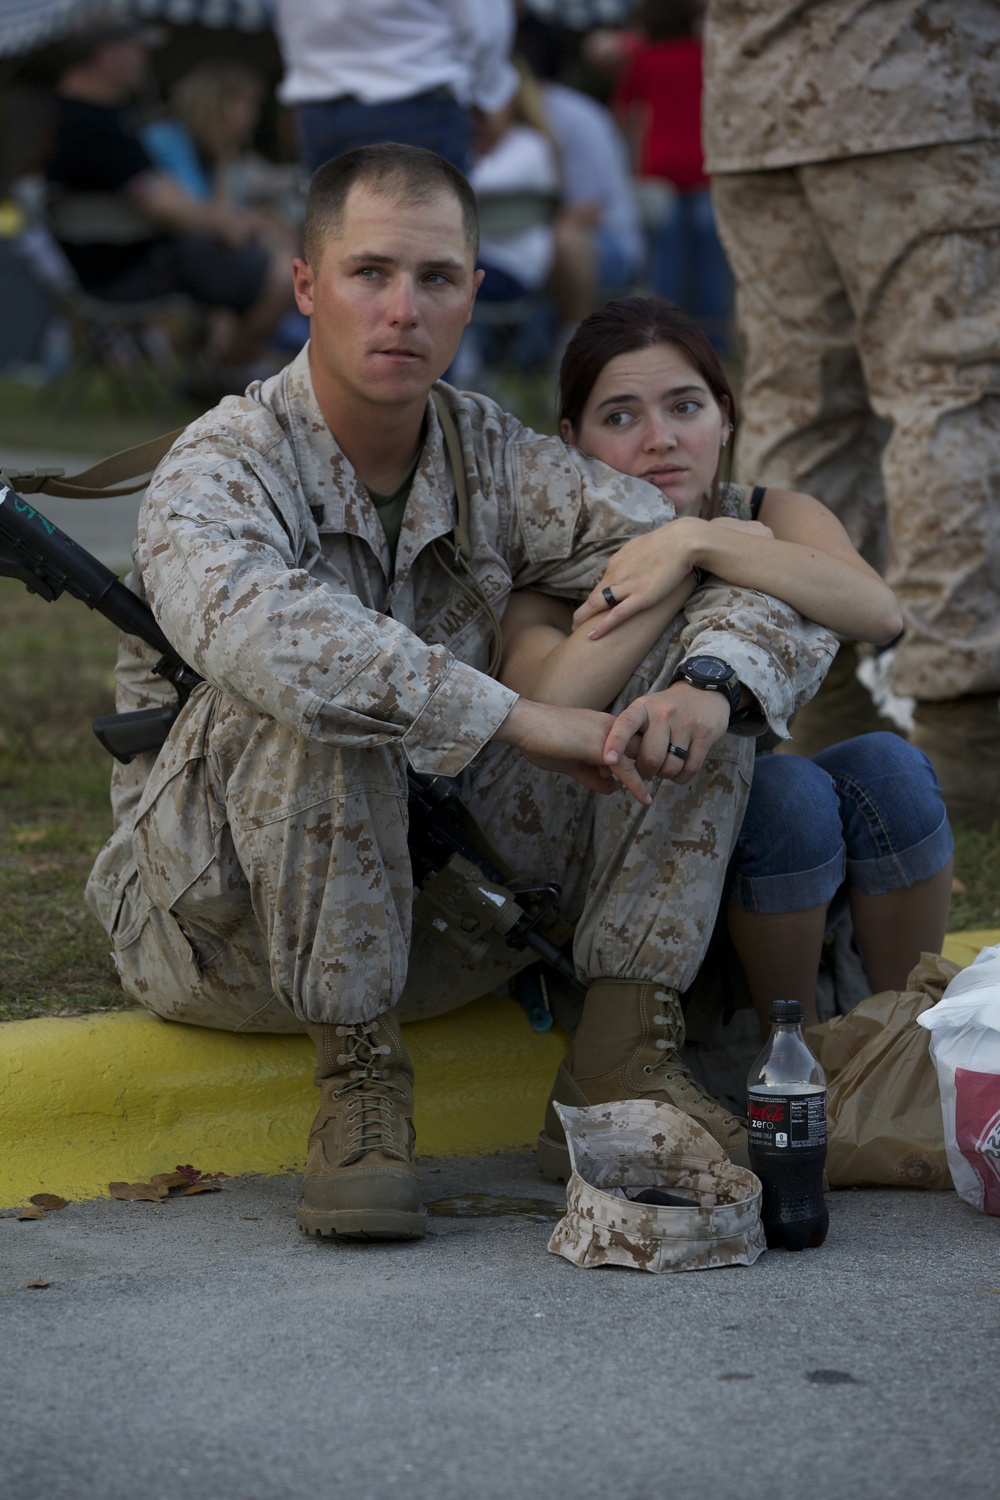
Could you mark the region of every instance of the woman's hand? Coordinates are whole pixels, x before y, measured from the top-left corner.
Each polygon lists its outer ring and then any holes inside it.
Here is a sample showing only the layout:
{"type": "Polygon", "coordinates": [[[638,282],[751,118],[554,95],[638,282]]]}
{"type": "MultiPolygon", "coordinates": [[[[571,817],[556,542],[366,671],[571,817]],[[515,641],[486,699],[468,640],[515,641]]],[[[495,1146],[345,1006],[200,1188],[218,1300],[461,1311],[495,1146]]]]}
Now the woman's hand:
{"type": "Polygon", "coordinates": [[[587,634],[592,639],[599,639],[625,621],[661,602],[690,576],[693,568],[699,565],[699,550],[705,536],[706,523],[695,517],[680,517],[653,531],[629,540],[609,561],[603,577],[575,612],[573,619],[574,631],[590,623],[587,634]],[[610,609],[602,591],[609,587],[617,603],[610,609]]]}

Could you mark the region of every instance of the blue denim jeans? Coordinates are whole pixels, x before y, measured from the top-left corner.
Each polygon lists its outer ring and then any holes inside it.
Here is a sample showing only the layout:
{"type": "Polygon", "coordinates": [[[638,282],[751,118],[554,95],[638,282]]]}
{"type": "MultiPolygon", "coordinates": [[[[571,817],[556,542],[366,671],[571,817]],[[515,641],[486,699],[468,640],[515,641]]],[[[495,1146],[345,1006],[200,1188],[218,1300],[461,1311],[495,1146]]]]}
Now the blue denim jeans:
{"type": "Polygon", "coordinates": [[[810,759],[788,755],[766,755],[757,758],[747,810],[730,867],[732,900],[746,911],[772,913],[807,909],[832,900],[844,887],[871,895],[904,888],[937,874],[952,854],[954,843],[931,762],[925,754],[892,733],[872,733],[832,746],[810,759]]]}
{"type": "Polygon", "coordinates": [[[733,303],[733,278],[716,228],[710,190],[703,188],[678,194],[671,208],[653,236],[649,277],[654,292],[679,304],[705,328],[716,348],[725,350],[733,303]]]}
{"type": "Polygon", "coordinates": [[[390,103],[368,105],[351,98],[306,103],[299,108],[299,127],[304,161],[311,174],[328,159],[361,146],[391,141],[427,148],[440,154],[465,173],[470,168],[471,136],[468,113],[445,88],[390,103]]]}

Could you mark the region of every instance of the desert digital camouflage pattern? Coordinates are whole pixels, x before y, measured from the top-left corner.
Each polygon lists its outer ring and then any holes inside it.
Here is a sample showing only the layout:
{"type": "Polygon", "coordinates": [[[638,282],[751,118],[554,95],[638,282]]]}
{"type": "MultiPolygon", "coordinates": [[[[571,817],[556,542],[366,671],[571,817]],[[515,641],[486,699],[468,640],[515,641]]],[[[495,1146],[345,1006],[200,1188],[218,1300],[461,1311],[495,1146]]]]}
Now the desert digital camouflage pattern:
{"type": "Polygon", "coordinates": [[[1000,243],[1000,156],[994,143],[982,142],[717,178],[713,186],[719,223],[738,285],[738,314],[746,351],[739,467],[758,483],[784,484],[817,495],[840,517],[860,551],[877,567],[886,563],[886,523],[893,542],[886,575],[904,611],[905,633],[894,655],[896,691],[927,701],[1000,690],[1000,537],[995,520],[1000,494],[1000,301],[996,293],[997,248],[1000,243]]]}
{"type": "MultiPolygon", "coordinates": [[[[184,707],[162,751],[114,770],[115,831],[91,872],[87,900],[111,936],[123,987],[148,1008],[168,1018],[227,1029],[294,1030],[310,1022],[366,1021],[400,1000],[403,1015],[424,1015],[473,998],[531,959],[511,952],[509,964],[475,972],[427,933],[412,935],[412,882],[406,840],[406,766],[460,777],[463,792],[498,853],[522,877],[561,883],[564,914],[578,923],[574,956],[581,976],[653,978],[682,989],[693,978],[710,933],[747,792],[754,740],[725,735],[696,781],[683,788],[661,782],[648,809],[621,792],[605,798],[529,765],[516,751],[490,742],[516,697],[485,674],[492,632],[483,607],[459,581],[451,547],[456,502],[437,416],[429,403],[427,433],[392,570],[380,521],[317,409],[306,349],[284,372],[194,422],[158,469],[142,507],[131,587],[146,594],[165,633],[206,679],[184,707]],[[432,544],[445,537],[448,572],[432,544]]],[[[659,492],[523,428],[489,401],[440,387],[461,432],[471,495],[471,566],[498,614],[512,587],[532,585],[572,600],[585,596],[623,541],[672,517],[659,492]]],[[[834,649],[833,638],[769,597],[709,581],[634,675],[618,702],[667,685],[679,659],[696,651],[730,660],[780,736],[793,709],[815,691],[834,649]]],[[[144,647],[123,639],[118,670],[118,708],[126,710],[169,699],[144,647]]]]}
{"type": "Polygon", "coordinates": [[[885,0],[871,6],[843,0],[711,0],[705,39],[705,139],[719,229],[736,279],[738,320],[745,347],[740,469],[757,482],[786,485],[814,494],[836,512],[864,557],[886,573],[904,612],[905,634],[894,656],[894,689],[926,703],[1000,691],[1000,537],[994,519],[1000,492],[1000,304],[995,291],[1000,235],[1000,5],[991,0],[885,0]]]}
{"type": "Polygon", "coordinates": [[[752,1265],[767,1248],[760,1219],[761,1183],[751,1171],[731,1164],[724,1151],[700,1125],[670,1104],[649,1100],[626,1100],[583,1108],[554,1105],[565,1129],[573,1170],[567,1186],[567,1212],[554,1229],[547,1249],[584,1268],[615,1264],[651,1272],[697,1270],[734,1265],[752,1265]],[[690,1208],[632,1202],[624,1192],[657,1187],[698,1201],[690,1208]]]}
{"type": "Polygon", "coordinates": [[[949,142],[955,143],[1000,137],[1000,9],[994,0],[880,0],[872,5],[856,0],[710,0],[705,33],[704,138],[707,168],[712,174],[788,166],[949,142]]]}

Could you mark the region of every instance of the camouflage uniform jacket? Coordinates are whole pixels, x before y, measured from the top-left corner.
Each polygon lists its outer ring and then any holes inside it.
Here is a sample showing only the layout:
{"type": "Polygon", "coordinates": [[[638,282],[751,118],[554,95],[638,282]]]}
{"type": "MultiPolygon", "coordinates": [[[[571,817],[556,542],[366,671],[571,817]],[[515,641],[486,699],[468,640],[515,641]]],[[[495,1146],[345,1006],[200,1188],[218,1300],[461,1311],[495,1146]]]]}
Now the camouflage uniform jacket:
{"type": "MultiPolygon", "coordinates": [[[[490,739],[518,696],[486,674],[493,630],[454,560],[455,496],[437,415],[428,403],[427,434],[405,514],[393,571],[379,516],[318,410],[309,373],[308,345],[284,371],[192,423],[159,466],[142,505],[130,587],[147,597],[166,636],[206,680],[310,739],[357,747],[398,741],[416,770],[455,776],[490,739]],[[448,571],[431,544],[441,540],[448,571]]],[[[630,537],[669,521],[673,510],[656,489],[527,430],[488,399],[438,386],[460,430],[470,491],[471,568],[499,616],[512,589],[529,586],[578,601],[598,582],[608,558],[630,537]]],[[[723,656],[755,695],[774,733],[787,738],[787,717],[816,689],[834,649],[833,637],[775,600],[713,581],[695,593],[677,627],[676,659],[696,651],[723,656]]],[[[123,636],[117,672],[120,711],[170,700],[170,691],[151,671],[155,655],[123,636]]],[[[153,758],[144,756],[114,771],[115,842],[123,844],[153,758]]]]}
{"type": "Polygon", "coordinates": [[[1000,9],[995,0],[881,0],[875,5],[852,0],[710,0],[705,38],[704,137],[707,169],[714,174],[778,168],[927,146],[1000,137],[1000,9]]]}

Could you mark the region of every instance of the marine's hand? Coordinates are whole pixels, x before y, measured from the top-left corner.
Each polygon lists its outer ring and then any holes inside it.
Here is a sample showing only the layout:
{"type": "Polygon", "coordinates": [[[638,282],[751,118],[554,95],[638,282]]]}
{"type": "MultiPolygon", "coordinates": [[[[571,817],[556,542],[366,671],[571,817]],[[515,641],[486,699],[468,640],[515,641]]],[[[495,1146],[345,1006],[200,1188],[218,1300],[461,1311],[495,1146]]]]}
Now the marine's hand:
{"type": "Polygon", "coordinates": [[[647,806],[651,798],[631,758],[623,757],[621,766],[609,767],[605,759],[605,743],[615,722],[612,715],[594,710],[537,703],[521,697],[493,736],[501,742],[514,744],[528,760],[544,769],[571,776],[592,790],[604,793],[614,790],[614,778],[620,780],[638,801],[647,806]]]}
{"type": "Polygon", "coordinates": [[[641,778],[660,777],[684,784],[692,780],[702,768],[708,751],[728,731],[730,712],[728,700],[723,694],[694,687],[686,682],[678,682],[668,689],[638,698],[617,716],[605,742],[604,759],[624,782],[629,768],[641,778]],[[673,754],[671,745],[687,751],[686,759],[673,754]]]}

